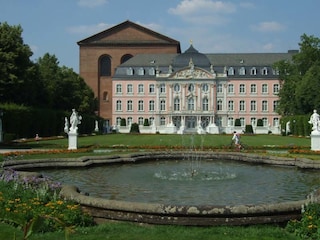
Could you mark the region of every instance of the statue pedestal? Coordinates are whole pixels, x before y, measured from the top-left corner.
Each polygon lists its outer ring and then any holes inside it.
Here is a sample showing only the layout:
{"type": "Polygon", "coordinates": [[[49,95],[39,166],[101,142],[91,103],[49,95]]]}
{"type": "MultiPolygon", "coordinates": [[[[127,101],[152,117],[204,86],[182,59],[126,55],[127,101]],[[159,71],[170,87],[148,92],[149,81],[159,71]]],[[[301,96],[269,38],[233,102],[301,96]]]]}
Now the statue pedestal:
{"type": "Polygon", "coordinates": [[[314,151],[320,151],[320,132],[316,130],[315,130],[311,132],[311,150],[314,151]]]}
{"type": "Polygon", "coordinates": [[[77,149],[77,135],[79,135],[75,132],[76,133],[70,132],[68,134],[68,150],[73,150],[77,149]]]}

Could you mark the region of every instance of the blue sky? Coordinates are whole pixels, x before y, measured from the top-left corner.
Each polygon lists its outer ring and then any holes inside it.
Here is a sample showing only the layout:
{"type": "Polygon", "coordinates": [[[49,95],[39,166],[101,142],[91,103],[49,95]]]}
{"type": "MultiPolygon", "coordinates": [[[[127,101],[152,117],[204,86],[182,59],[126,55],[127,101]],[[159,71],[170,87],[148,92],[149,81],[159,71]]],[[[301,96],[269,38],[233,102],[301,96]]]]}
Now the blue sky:
{"type": "Polygon", "coordinates": [[[79,53],[77,42],[92,35],[128,20],[137,23],[179,41],[183,52],[189,47],[191,39],[195,48],[204,53],[229,53],[258,52],[286,52],[290,49],[299,49],[300,36],[305,33],[320,38],[320,16],[319,12],[320,6],[320,0],[231,0],[227,1],[207,0],[76,0],[0,0],[0,22],[6,22],[11,25],[16,25],[20,24],[23,29],[23,41],[30,46],[34,54],[32,60],[42,57],[46,53],[54,54],[62,65],[72,68],[78,73],[79,53]]]}

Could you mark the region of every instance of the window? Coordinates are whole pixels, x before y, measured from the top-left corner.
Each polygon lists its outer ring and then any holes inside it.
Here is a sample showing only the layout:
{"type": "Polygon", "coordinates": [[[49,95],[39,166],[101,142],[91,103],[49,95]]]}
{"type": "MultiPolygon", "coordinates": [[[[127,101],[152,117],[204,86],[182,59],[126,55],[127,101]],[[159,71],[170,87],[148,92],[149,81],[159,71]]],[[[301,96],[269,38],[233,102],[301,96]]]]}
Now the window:
{"type": "Polygon", "coordinates": [[[165,100],[161,100],[160,103],[160,111],[165,111],[166,109],[166,105],[165,107],[166,103],[165,100]]]}
{"type": "Polygon", "coordinates": [[[175,92],[179,92],[180,90],[180,86],[177,82],[174,86],[174,90],[175,92]]]}
{"type": "Polygon", "coordinates": [[[241,126],[245,126],[245,118],[241,117],[240,120],[241,126]]]}
{"type": "Polygon", "coordinates": [[[144,85],[143,84],[139,84],[138,87],[138,93],[140,93],[140,94],[144,92],[144,85]]]}
{"type": "Polygon", "coordinates": [[[166,120],[164,116],[163,115],[160,119],[160,125],[164,126],[166,124],[166,120]]]}
{"type": "Polygon", "coordinates": [[[111,58],[108,56],[102,56],[99,60],[99,75],[102,76],[111,76],[111,58]]]}
{"type": "Polygon", "coordinates": [[[109,101],[109,96],[107,91],[106,91],[104,92],[103,93],[103,100],[105,101],[109,101]]]}
{"type": "Polygon", "coordinates": [[[189,98],[188,101],[188,110],[190,110],[190,111],[194,110],[194,99],[193,98],[189,98]]]}
{"type": "Polygon", "coordinates": [[[228,111],[234,111],[234,102],[235,101],[232,100],[228,101],[228,111]]]}
{"type": "Polygon", "coordinates": [[[149,69],[149,75],[155,75],[155,67],[154,69],[153,67],[149,69]]]}
{"type": "Polygon", "coordinates": [[[145,74],[145,70],[141,67],[140,69],[139,67],[138,75],[144,75],[145,74]]]}
{"type": "Polygon", "coordinates": [[[234,85],[232,84],[228,84],[228,93],[234,93],[234,85]]]}
{"type": "Polygon", "coordinates": [[[127,93],[133,93],[133,85],[132,84],[128,84],[127,87],[127,93]]]}
{"type": "Polygon", "coordinates": [[[208,111],[209,110],[209,106],[208,102],[209,104],[208,98],[204,97],[206,98],[203,98],[202,105],[202,111],[208,111]]]}
{"type": "Polygon", "coordinates": [[[127,61],[134,56],[130,55],[132,54],[126,54],[122,56],[121,59],[121,64],[127,61]]]}
{"type": "Polygon", "coordinates": [[[188,90],[189,92],[193,92],[194,90],[194,85],[193,84],[189,84],[188,86],[188,90]]]}
{"type": "Polygon", "coordinates": [[[155,85],[154,84],[150,84],[149,87],[149,93],[155,93],[155,85]]]}
{"type": "Polygon", "coordinates": [[[245,111],[245,101],[244,100],[240,100],[239,105],[239,111],[245,111]]]}
{"type": "Polygon", "coordinates": [[[246,71],[244,67],[241,67],[239,70],[239,75],[245,75],[246,73],[246,71]]]}
{"type": "Polygon", "coordinates": [[[143,100],[139,100],[138,103],[138,111],[143,111],[144,109],[144,104],[143,100]]]}
{"type": "Polygon", "coordinates": [[[127,103],[127,111],[133,111],[133,105],[132,100],[128,100],[127,103]]]}
{"type": "Polygon", "coordinates": [[[166,87],[164,83],[163,83],[161,84],[160,85],[160,93],[165,93],[166,91],[166,87]]]}
{"type": "Polygon", "coordinates": [[[122,101],[121,100],[117,100],[116,105],[116,111],[122,111],[122,101]]]}
{"type": "Polygon", "coordinates": [[[228,75],[234,75],[234,68],[232,67],[231,66],[228,70],[228,75]]]}
{"type": "Polygon", "coordinates": [[[116,125],[119,126],[121,125],[121,117],[117,117],[116,120],[116,125]]]}
{"type": "Polygon", "coordinates": [[[273,102],[273,112],[276,112],[278,108],[279,102],[278,100],[274,101],[273,102]]]}
{"type": "Polygon", "coordinates": [[[127,120],[127,124],[129,127],[132,123],[133,122],[132,117],[128,117],[127,120]]]}
{"type": "Polygon", "coordinates": [[[202,85],[202,91],[204,92],[208,92],[209,89],[208,84],[207,85],[206,83],[202,85]]]}
{"type": "Polygon", "coordinates": [[[116,87],[116,93],[118,94],[122,93],[122,85],[121,84],[117,84],[116,87]]]}
{"type": "Polygon", "coordinates": [[[229,117],[228,119],[227,126],[233,126],[234,125],[234,121],[233,117],[229,117]]]}
{"type": "Polygon", "coordinates": [[[223,110],[222,105],[222,101],[220,98],[217,102],[217,110],[223,110]]]}
{"type": "Polygon", "coordinates": [[[149,111],[154,111],[155,109],[155,104],[154,100],[150,100],[149,103],[149,111]]]}
{"type": "Polygon", "coordinates": [[[265,100],[263,100],[262,103],[262,111],[268,111],[268,102],[265,100]]]}
{"type": "Polygon", "coordinates": [[[268,126],[268,119],[266,118],[262,118],[263,124],[264,127],[268,126]]]}
{"type": "Polygon", "coordinates": [[[254,118],[251,118],[251,124],[252,126],[256,126],[256,122],[257,122],[256,118],[252,117],[254,118]]]}
{"type": "Polygon", "coordinates": [[[218,84],[217,88],[217,92],[220,93],[224,92],[223,91],[223,88],[222,84],[218,84]]]}
{"type": "Polygon", "coordinates": [[[267,67],[265,67],[261,70],[261,74],[264,75],[268,75],[268,71],[267,67]]]}
{"type": "Polygon", "coordinates": [[[143,117],[139,117],[138,119],[138,123],[139,125],[143,125],[144,124],[144,120],[143,117]]]}
{"type": "Polygon", "coordinates": [[[257,92],[256,85],[257,84],[251,84],[250,87],[250,93],[256,93],[257,92]]]}
{"type": "Polygon", "coordinates": [[[279,118],[274,118],[273,121],[273,126],[278,127],[279,125],[279,118]]]}
{"type": "Polygon", "coordinates": [[[251,67],[250,74],[251,75],[257,75],[257,70],[254,66],[252,69],[251,67]]]}
{"type": "Polygon", "coordinates": [[[174,111],[180,111],[180,99],[179,98],[175,98],[174,101],[174,111]]]}
{"type": "Polygon", "coordinates": [[[239,87],[239,93],[244,94],[245,92],[245,84],[240,84],[239,87]]]}
{"type": "Polygon", "coordinates": [[[149,125],[153,125],[155,120],[154,121],[154,117],[150,117],[149,120],[149,125]]]}
{"type": "Polygon", "coordinates": [[[274,94],[278,94],[279,92],[279,84],[274,84],[273,87],[273,92],[274,94]]]}
{"type": "Polygon", "coordinates": [[[127,67],[127,75],[133,75],[134,73],[133,68],[129,67],[128,69],[127,67]]]}
{"type": "Polygon", "coordinates": [[[256,111],[257,110],[256,107],[256,101],[254,100],[252,100],[250,104],[250,111],[256,111]]]}
{"type": "Polygon", "coordinates": [[[268,93],[268,85],[266,84],[262,84],[262,94],[264,94],[268,93]]]}

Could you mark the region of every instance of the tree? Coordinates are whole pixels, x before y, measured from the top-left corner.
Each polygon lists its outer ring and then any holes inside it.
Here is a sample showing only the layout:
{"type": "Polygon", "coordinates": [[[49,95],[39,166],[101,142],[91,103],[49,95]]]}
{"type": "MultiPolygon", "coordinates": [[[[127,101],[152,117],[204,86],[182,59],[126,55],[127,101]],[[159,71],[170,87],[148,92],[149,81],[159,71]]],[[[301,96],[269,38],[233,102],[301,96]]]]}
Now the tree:
{"type": "Polygon", "coordinates": [[[55,109],[68,110],[75,108],[80,112],[92,114],[96,110],[96,106],[97,106],[93,91],[88,87],[83,79],[76,73],[70,68],[64,66],[60,67],[59,62],[55,55],[51,55],[47,52],[43,57],[38,59],[37,63],[41,80],[44,82],[45,87],[43,91],[45,92],[47,97],[44,102],[51,108],[55,109]]]}
{"type": "Polygon", "coordinates": [[[21,34],[22,34],[22,29],[20,25],[16,26],[11,26],[5,22],[0,24],[0,97],[3,102],[13,102],[23,104],[34,104],[37,100],[37,84],[36,69],[34,63],[30,59],[33,53],[28,45],[24,44],[21,34]]]}
{"type": "Polygon", "coordinates": [[[279,94],[280,99],[278,108],[277,110],[279,114],[284,115],[306,114],[312,112],[312,110],[320,107],[320,100],[317,90],[320,86],[320,76],[319,72],[320,68],[320,39],[313,36],[308,36],[305,34],[301,36],[301,41],[299,44],[300,48],[299,52],[292,57],[292,61],[281,61],[274,64],[274,68],[278,69],[280,73],[281,87],[279,94]]]}

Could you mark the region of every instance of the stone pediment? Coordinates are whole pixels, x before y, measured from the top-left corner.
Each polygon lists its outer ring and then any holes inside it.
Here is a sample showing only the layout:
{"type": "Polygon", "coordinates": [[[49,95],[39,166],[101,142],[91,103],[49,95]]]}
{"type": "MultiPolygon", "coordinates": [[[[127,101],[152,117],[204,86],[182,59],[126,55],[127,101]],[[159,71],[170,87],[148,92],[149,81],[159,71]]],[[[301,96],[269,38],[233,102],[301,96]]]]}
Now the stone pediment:
{"type": "Polygon", "coordinates": [[[191,67],[189,68],[183,69],[172,74],[171,75],[169,78],[170,79],[215,79],[216,75],[205,70],[200,68],[191,67]]]}
{"type": "Polygon", "coordinates": [[[141,43],[150,45],[155,44],[175,44],[179,45],[180,43],[175,40],[153,31],[142,26],[134,23],[130,21],[126,21],[124,22],[92,36],[82,40],[78,42],[78,45],[106,45],[111,44],[109,45],[134,44],[141,44],[141,43]]]}

